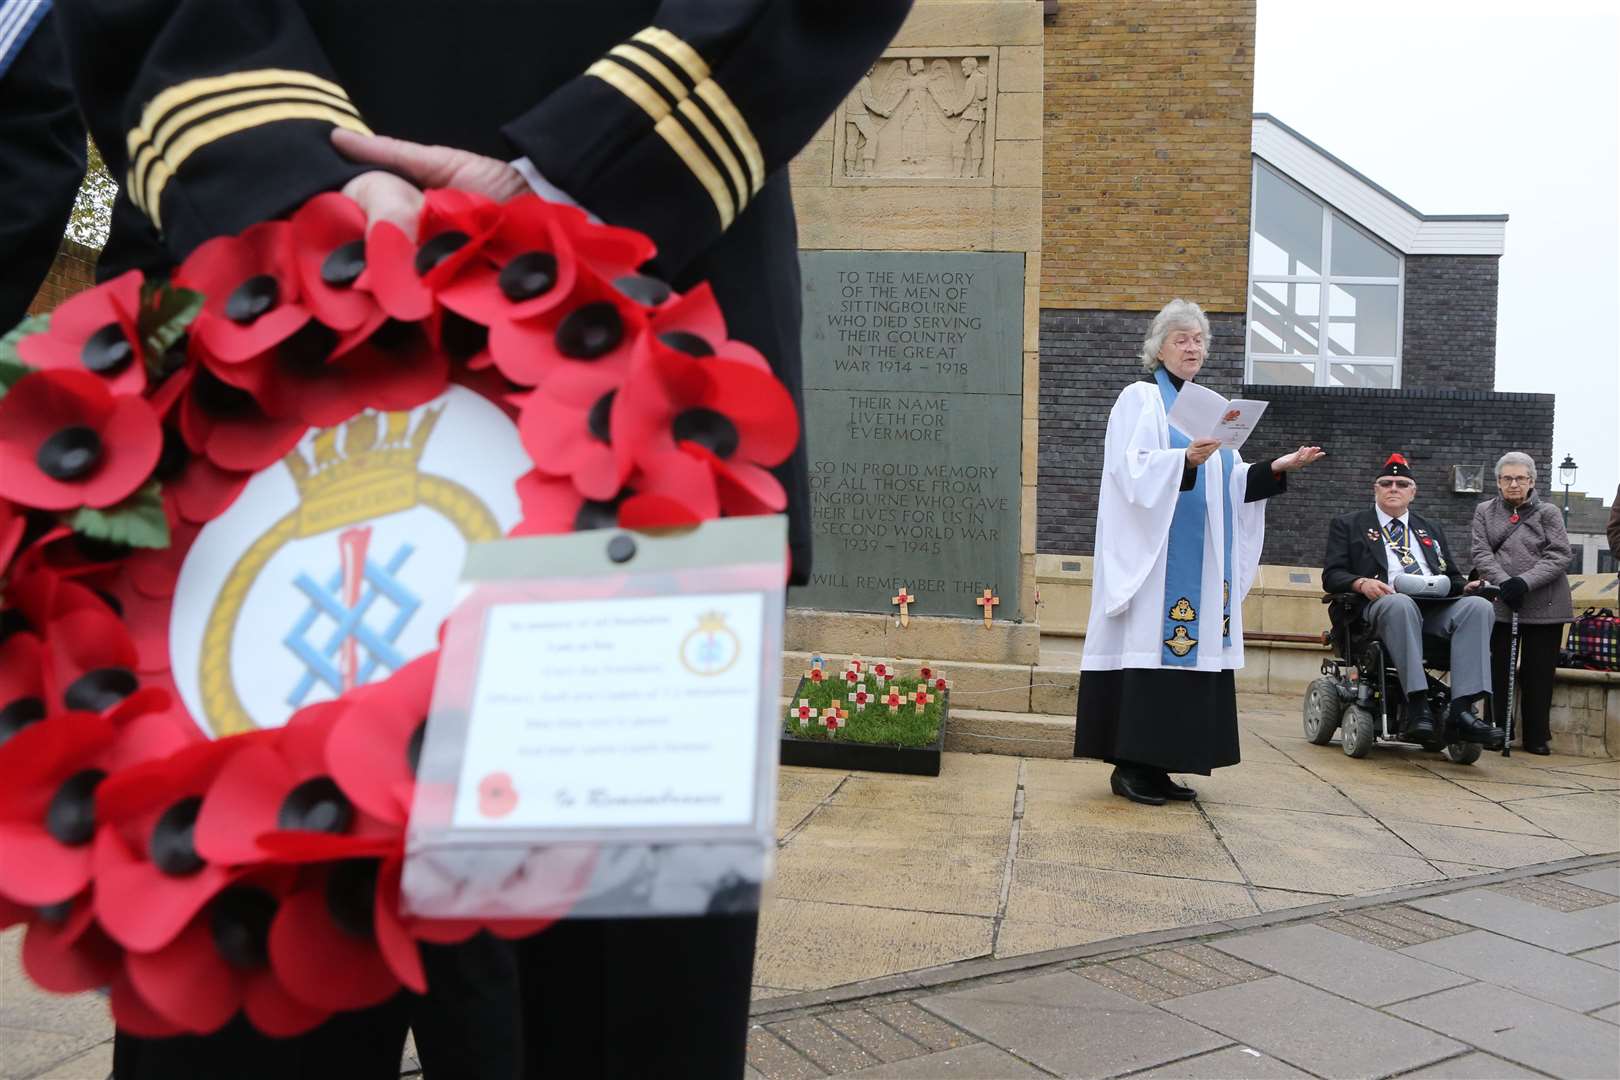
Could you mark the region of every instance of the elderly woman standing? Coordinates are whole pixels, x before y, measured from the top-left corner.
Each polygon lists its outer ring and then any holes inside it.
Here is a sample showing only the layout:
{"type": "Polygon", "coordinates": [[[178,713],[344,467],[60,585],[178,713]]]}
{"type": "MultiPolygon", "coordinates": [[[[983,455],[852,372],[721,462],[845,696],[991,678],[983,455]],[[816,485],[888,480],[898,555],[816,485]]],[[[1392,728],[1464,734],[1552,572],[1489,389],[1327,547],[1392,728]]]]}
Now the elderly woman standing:
{"type": "Polygon", "coordinates": [[[1097,520],[1092,604],[1079,683],[1075,754],[1114,763],[1113,793],[1149,805],[1194,798],[1196,792],[1169,779],[1170,772],[1203,774],[1239,761],[1234,671],[1243,665],[1241,604],[1257,571],[1263,538],[1265,499],[1286,489],[1285,475],[1322,457],[1321,448],[1308,445],[1256,469],[1212,439],[1192,439],[1167,423],[1167,415],[1185,383],[1195,379],[1207,358],[1210,332],[1207,318],[1197,304],[1176,298],[1154,318],[1140,357],[1149,377],[1124,388],[1112,409],[1107,426],[1097,520]]]}
{"type": "Polygon", "coordinates": [[[1500,728],[1506,724],[1508,672],[1511,649],[1511,612],[1519,612],[1519,668],[1515,695],[1521,703],[1523,749],[1541,755],[1549,754],[1549,716],[1554,672],[1564,624],[1574,616],[1567,574],[1572,551],[1560,509],[1541,499],[1535,490],[1536,466],[1530,455],[1510,451],[1496,463],[1495,474],[1500,496],[1477,505],[1472,521],[1471,552],[1475,575],[1502,588],[1491,642],[1494,721],[1500,728]]]}

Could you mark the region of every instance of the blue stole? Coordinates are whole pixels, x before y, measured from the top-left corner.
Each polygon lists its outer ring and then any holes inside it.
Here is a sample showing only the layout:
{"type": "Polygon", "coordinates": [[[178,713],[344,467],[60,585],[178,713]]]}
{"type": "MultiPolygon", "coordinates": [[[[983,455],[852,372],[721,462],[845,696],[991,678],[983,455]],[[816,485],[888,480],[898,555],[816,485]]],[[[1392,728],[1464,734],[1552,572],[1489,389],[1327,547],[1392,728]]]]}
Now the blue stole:
{"type": "MultiPolygon", "coordinates": [[[[1206,527],[1207,493],[1204,469],[1198,468],[1193,489],[1178,492],[1168,540],[1163,609],[1165,613],[1161,660],[1164,666],[1193,667],[1197,665],[1197,626],[1202,600],[1203,561],[1206,527]]],[[[1223,483],[1217,496],[1220,500],[1224,527],[1222,621],[1223,645],[1230,645],[1233,510],[1229,495],[1234,456],[1230,449],[1221,449],[1223,483]]],[[[1155,378],[1167,414],[1179,394],[1163,366],[1155,370],[1155,378]]],[[[1193,440],[1173,426],[1169,428],[1170,448],[1187,448],[1193,440]]]]}

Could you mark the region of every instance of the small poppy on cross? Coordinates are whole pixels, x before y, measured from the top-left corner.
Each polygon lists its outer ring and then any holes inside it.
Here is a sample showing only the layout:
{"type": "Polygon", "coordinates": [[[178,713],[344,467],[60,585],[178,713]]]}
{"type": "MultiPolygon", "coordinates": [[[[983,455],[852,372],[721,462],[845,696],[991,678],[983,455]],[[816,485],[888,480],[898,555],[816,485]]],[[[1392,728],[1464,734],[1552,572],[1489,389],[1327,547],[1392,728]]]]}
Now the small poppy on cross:
{"type": "Polygon", "coordinates": [[[873,695],[863,686],[859,686],[853,693],[850,699],[857,711],[864,711],[865,706],[873,701],[873,695]]]}
{"type": "Polygon", "coordinates": [[[911,604],[916,602],[916,597],[908,592],[907,586],[902,585],[898,589],[897,595],[891,598],[891,603],[899,606],[899,620],[902,627],[909,627],[909,608],[911,604]]]}
{"type": "Polygon", "coordinates": [[[841,708],[839,700],[834,700],[829,707],[822,713],[822,722],[829,732],[835,733],[840,728],[847,725],[848,717],[847,711],[841,708]]]}
{"type": "Polygon", "coordinates": [[[818,710],[812,707],[808,698],[800,698],[797,705],[793,707],[791,713],[798,721],[801,727],[806,727],[811,720],[818,719],[818,710]]]}
{"type": "Polygon", "coordinates": [[[941,673],[932,680],[931,684],[934,690],[942,694],[950,689],[950,681],[941,673]]]}
{"type": "Polygon", "coordinates": [[[919,667],[919,679],[925,683],[931,681],[933,677],[933,671],[931,665],[926,662],[919,667]]]}
{"type": "Polygon", "coordinates": [[[858,685],[863,678],[857,669],[849,668],[842,673],[843,680],[851,687],[858,685]]]}
{"type": "Polygon", "coordinates": [[[873,664],[872,669],[872,675],[877,679],[880,686],[884,685],[893,675],[889,667],[886,663],[878,662],[873,664]]]}
{"type": "Polygon", "coordinates": [[[890,689],[880,700],[888,706],[891,713],[897,713],[904,702],[904,696],[900,693],[898,689],[890,689]]]}
{"type": "Polygon", "coordinates": [[[846,670],[852,670],[858,673],[862,670],[864,665],[862,660],[857,656],[852,656],[846,663],[846,670]]]}
{"type": "Polygon", "coordinates": [[[912,696],[913,703],[917,711],[921,712],[925,707],[933,702],[934,698],[925,687],[919,686],[912,696]]]}
{"type": "Polygon", "coordinates": [[[981,597],[974,602],[983,609],[984,628],[990,628],[994,606],[1000,603],[999,597],[994,595],[992,589],[985,588],[981,597]]]}

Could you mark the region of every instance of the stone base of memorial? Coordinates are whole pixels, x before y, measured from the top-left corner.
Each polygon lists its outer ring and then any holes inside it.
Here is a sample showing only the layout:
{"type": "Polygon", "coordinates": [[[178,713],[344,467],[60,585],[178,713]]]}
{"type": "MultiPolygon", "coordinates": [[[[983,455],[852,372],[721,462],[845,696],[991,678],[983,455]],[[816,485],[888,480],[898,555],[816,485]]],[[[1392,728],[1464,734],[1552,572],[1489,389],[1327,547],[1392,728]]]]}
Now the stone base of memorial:
{"type": "Polygon", "coordinates": [[[882,693],[874,693],[875,702],[860,710],[849,704],[844,685],[830,680],[817,684],[802,678],[791,699],[782,730],[780,764],[788,765],[934,776],[940,775],[949,692],[933,695],[934,700],[919,709],[912,703],[919,681],[906,677],[886,684],[900,693],[904,702],[894,713],[882,702],[882,693]],[[835,699],[841,701],[845,716],[835,730],[824,726],[823,715],[835,699]],[[817,715],[802,725],[796,715],[796,706],[806,700],[817,715]]]}

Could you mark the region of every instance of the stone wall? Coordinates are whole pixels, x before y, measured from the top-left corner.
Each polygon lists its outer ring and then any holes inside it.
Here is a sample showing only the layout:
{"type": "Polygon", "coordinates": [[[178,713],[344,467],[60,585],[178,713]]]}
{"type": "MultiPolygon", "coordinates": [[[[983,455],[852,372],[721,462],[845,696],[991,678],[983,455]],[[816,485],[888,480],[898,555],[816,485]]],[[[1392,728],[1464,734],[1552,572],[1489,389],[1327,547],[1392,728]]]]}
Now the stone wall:
{"type": "Polygon", "coordinates": [[[1243,311],[1246,303],[1255,17],[1254,0],[1062,0],[1046,28],[1043,308],[1157,310],[1170,295],[1193,297],[1211,311],[1243,311]]]}
{"type": "Polygon", "coordinates": [[[1499,256],[1430,255],[1405,257],[1405,288],[1402,327],[1402,386],[1409,389],[1493,390],[1499,277],[1499,256]]]}
{"type": "Polygon", "coordinates": [[[99,254],[98,250],[65,238],[61,244],[58,254],[28,310],[30,314],[49,312],[67,298],[92,286],[99,254]]]}

